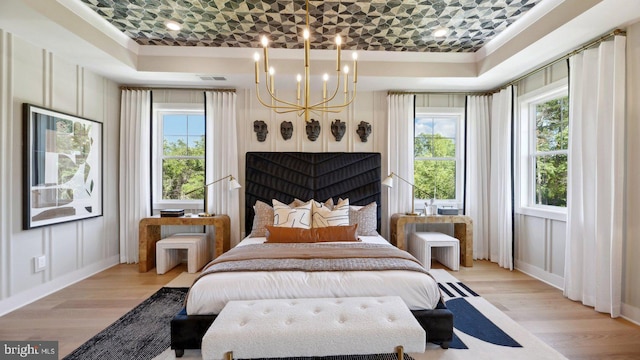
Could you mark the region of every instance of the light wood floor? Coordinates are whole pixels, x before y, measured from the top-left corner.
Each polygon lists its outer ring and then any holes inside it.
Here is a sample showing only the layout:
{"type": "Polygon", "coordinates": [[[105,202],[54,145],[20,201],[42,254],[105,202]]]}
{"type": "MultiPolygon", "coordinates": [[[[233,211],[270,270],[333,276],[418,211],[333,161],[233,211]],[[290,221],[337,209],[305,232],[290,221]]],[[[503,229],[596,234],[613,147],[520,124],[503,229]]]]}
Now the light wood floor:
{"type": "MultiPolygon", "coordinates": [[[[570,359],[640,359],[640,327],[622,319],[612,319],[606,315],[597,313],[592,309],[566,299],[560,291],[517,271],[511,272],[500,268],[495,264],[484,261],[476,261],[473,268],[463,268],[458,272],[452,272],[455,276],[542,340],[570,359]]],[[[137,265],[118,265],[4,316],[0,318],[0,340],[58,340],[60,357],[65,356],[184,271],[187,267],[182,265],[163,275],[158,275],[153,271],[141,274],[137,272],[137,265]]],[[[443,268],[435,263],[433,268],[443,268]]]]}

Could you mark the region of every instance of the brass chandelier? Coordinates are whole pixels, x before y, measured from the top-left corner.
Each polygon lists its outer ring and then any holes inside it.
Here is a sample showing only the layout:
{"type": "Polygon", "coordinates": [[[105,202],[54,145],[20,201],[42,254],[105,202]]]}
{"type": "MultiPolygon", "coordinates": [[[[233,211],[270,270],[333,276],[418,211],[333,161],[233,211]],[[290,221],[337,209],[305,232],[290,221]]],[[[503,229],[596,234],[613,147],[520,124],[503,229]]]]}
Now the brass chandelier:
{"type": "Polygon", "coordinates": [[[279,99],[275,94],[275,71],[273,67],[269,67],[268,47],[269,41],[266,35],[262,37],[265,88],[270,98],[270,104],[261,98],[259,86],[260,80],[260,56],[258,52],[254,53],[256,95],[261,104],[279,114],[295,112],[300,118],[303,114],[306,122],[310,122],[310,111],[316,114],[327,113],[338,113],[342,111],[353,102],[356,96],[357,78],[357,52],[352,52],[353,64],[353,73],[352,77],[353,87],[351,94],[349,94],[349,68],[346,64],[341,70],[341,49],[342,39],[340,35],[335,37],[336,51],[336,86],[328,98],[327,85],[330,76],[325,73],[323,77],[322,96],[322,101],[312,104],[310,99],[311,95],[310,85],[310,44],[309,11],[309,1],[306,0],[306,24],[303,31],[304,47],[304,92],[301,104],[301,86],[302,76],[298,73],[297,78],[296,102],[279,99]],[[342,73],[344,73],[343,87],[344,101],[340,104],[331,104],[339,91],[342,73]]]}

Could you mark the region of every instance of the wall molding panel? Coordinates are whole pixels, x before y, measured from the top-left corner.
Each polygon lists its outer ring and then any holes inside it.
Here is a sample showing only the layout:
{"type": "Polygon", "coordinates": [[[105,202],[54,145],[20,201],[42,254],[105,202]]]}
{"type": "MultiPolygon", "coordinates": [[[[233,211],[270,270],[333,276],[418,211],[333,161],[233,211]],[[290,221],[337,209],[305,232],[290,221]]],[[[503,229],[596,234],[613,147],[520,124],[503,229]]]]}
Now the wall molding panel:
{"type": "Polygon", "coordinates": [[[118,220],[116,216],[106,215],[98,218],[54,225],[36,229],[22,230],[23,152],[22,144],[23,126],[22,103],[30,103],[98,121],[103,123],[104,146],[103,175],[105,186],[103,195],[105,208],[117,215],[117,186],[108,184],[117,184],[118,165],[116,160],[118,151],[118,137],[114,136],[119,126],[119,89],[116,83],[57,56],[49,51],[37,47],[0,29],[0,181],[2,185],[0,189],[0,313],[1,315],[119,263],[118,220]],[[47,263],[43,271],[35,271],[35,257],[46,256],[47,263]]]}

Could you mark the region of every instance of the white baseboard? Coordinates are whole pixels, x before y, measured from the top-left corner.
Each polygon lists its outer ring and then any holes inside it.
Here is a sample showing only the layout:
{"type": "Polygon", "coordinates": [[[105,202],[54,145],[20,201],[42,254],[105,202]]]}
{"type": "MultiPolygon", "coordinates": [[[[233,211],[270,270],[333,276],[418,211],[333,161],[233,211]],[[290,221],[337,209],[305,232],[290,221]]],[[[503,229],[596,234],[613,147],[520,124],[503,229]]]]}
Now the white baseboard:
{"type": "Polygon", "coordinates": [[[621,317],[622,317],[627,320],[636,324],[636,325],[640,325],[640,308],[636,307],[623,303],[622,302],[621,313],[621,317]]]}
{"type": "Polygon", "coordinates": [[[75,283],[113,266],[119,264],[119,254],[104,260],[60,277],[36,287],[19,293],[4,300],[0,301],[0,317],[19,308],[31,303],[57,291],[75,283]]]}
{"type": "Polygon", "coordinates": [[[516,260],[515,261],[515,268],[520,271],[543,282],[548,284],[558,289],[563,290],[564,286],[564,278],[558,275],[553,274],[535,266],[516,260]]]}

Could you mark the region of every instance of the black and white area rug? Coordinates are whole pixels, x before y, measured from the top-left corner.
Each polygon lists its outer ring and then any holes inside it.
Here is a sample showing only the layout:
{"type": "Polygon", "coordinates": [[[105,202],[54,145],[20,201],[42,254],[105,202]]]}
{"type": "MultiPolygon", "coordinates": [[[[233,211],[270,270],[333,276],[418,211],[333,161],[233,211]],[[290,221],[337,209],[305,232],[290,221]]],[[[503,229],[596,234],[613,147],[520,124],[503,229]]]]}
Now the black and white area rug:
{"type": "MultiPolygon", "coordinates": [[[[455,338],[449,349],[445,350],[434,344],[428,343],[426,352],[419,354],[410,354],[404,359],[413,360],[446,360],[469,359],[480,360],[509,359],[540,360],[567,359],[529,332],[453,276],[444,270],[436,269],[431,272],[438,282],[447,306],[454,314],[454,328],[455,338]]],[[[65,358],[69,360],[80,359],[115,359],[120,360],[137,359],[176,360],[174,351],[169,348],[170,340],[169,320],[182,308],[187,289],[194,279],[193,275],[185,273],[160,290],[65,358]]],[[[314,358],[325,360],[396,360],[395,354],[369,356],[344,356],[321,358],[314,358]]],[[[186,350],[182,359],[201,359],[200,350],[186,350]]],[[[310,360],[310,358],[286,359],[289,360],[310,360]]]]}

